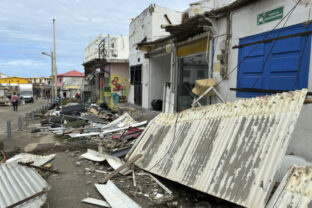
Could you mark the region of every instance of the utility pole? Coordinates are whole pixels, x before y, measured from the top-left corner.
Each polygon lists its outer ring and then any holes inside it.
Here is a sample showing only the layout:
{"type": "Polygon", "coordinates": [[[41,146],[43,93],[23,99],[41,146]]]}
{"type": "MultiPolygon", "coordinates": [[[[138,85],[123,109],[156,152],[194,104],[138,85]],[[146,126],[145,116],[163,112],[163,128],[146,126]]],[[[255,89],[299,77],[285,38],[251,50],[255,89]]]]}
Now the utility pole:
{"type": "Polygon", "coordinates": [[[57,75],[56,60],[56,51],[55,36],[55,19],[53,19],[53,42],[54,52],[52,58],[53,56],[54,62],[53,61],[54,65],[53,63],[54,70],[54,98],[56,101],[57,97],[57,75]]]}
{"type": "Polygon", "coordinates": [[[54,80],[54,64],[53,51],[51,51],[51,72],[52,78],[53,88],[52,86],[51,90],[52,88],[51,97],[52,95],[51,100],[54,105],[55,101],[54,86],[55,81],[54,80]]]}

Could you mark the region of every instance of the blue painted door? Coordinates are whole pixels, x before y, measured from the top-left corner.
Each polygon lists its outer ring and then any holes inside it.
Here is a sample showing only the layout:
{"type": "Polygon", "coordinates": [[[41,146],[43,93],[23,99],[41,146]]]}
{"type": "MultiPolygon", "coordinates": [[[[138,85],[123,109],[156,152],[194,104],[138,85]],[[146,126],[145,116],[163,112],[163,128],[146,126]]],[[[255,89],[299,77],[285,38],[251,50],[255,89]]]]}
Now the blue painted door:
{"type": "MultiPolygon", "coordinates": [[[[306,88],[308,87],[308,81],[310,57],[311,35],[303,35],[258,44],[246,46],[239,49],[237,81],[237,88],[252,88],[270,90],[292,90],[306,88]]],[[[305,26],[302,24],[292,26],[272,31],[240,39],[239,45],[275,38],[299,33],[311,31],[312,29],[312,24],[305,26]]],[[[237,97],[251,97],[265,95],[265,93],[254,93],[237,91],[237,97]]]]}

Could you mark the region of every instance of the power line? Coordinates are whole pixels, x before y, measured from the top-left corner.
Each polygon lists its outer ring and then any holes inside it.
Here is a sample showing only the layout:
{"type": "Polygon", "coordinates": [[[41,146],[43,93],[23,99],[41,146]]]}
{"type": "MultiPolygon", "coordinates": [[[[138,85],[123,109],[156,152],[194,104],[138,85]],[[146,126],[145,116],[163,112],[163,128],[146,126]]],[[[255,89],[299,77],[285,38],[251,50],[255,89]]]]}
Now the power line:
{"type": "MultiPolygon", "coordinates": [[[[270,57],[273,50],[273,49],[278,41],[278,40],[275,41],[273,41],[272,46],[270,49],[270,50],[264,62],[260,73],[262,73],[257,76],[257,77],[254,83],[251,88],[254,88],[257,83],[257,82],[262,75],[263,72],[265,68],[265,66],[270,57]]],[[[293,7],[288,14],[288,16],[279,32],[277,38],[279,38],[284,29],[286,24],[291,16],[296,7],[293,7]]]]}
{"type": "MultiPolygon", "coordinates": [[[[260,45],[256,45],[252,51],[238,63],[239,64],[235,66],[226,77],[222,78],[216,85],[216,87],[222,82],[230,75],[236,70],[237,70],[240,65],[245,61],[247,57],[253,53],[259,46],[260,45]]],[[[292,12],[302,0],[298,0],[298,1],[290,11],[276,24],[273,28],[263,39],[263,41],[266,40],[267,37],[269,37],[282,21],[291,13],[292,13],[292,12]]]]}

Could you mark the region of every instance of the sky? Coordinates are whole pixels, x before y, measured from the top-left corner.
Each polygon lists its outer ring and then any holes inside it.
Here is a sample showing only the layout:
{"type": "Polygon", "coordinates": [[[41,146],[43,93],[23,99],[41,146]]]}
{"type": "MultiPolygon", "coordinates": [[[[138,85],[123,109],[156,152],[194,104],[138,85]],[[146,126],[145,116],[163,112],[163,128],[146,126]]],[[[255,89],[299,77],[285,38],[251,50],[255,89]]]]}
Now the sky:
{"type": "Polygon", "coordinates": [[[195,0],[108,0],[0,0],[0,72],[10,76],[19,76],[23,77],[40,76],[50,76],[51,72],[51,59],[47,56],[42,55],[41,52],[51,53],[53,49],[53,34],[52,19],[56,18],[56,57],[58,74],[63,73],[74,69],[83,72],[83,56],[84,48],[94,39],[100,34],[105,34],[128,35],[130,19],[136,17],[146,8],[153,3],[178,11],[183,11],[188,8],[188,4],[194,2],[195,0]]]}

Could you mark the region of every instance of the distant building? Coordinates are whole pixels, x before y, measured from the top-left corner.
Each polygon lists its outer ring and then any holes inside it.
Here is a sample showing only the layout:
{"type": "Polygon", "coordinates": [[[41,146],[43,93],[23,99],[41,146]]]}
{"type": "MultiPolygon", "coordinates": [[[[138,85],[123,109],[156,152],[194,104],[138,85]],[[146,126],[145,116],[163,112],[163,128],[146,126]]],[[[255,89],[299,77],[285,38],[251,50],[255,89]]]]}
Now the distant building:
{"type": "Polygon", "coordinates": [[[6,78],[0,78],[0,84],[4,86],[17,86],[19,84],[25,84],[29,83],[28,79],[27,78],[17,77],[8,77],[6,78]]]}
{"type": "Polygon", "coordinates": [[[30,81],[28,82],[33,84],[34,94],[36,96],[40,97],[44,97],[47,91],[49,91],[51,94],[52,84],[52,77],[29,77],[28,80],[30,81]]]}
{"type": "Polygon", "coordinates": [[[84,61],[83,65],[85,69],[86,80],[86,84],[83,91],[84,101],[91,99],[92,102],[105,103],[112,108],[119,102],[126,102],[130,83],[129,82],[129,66],[128,62],[129,54],[129,41],[127,36],[113,35],[100,35],[86,47],[84,51],[84,61]]]}
{"type": "Polygon", "coordinates": [[[28,79],[30,83],[35,84],[50,85],[52,81],[52,78],[50,77],[29,77],[28,79]]]}
{"type": "Polygon", "coordinates": [[[128,36],[114,35],[108,35],[100,34],[96,39],[91,42],[84,50],[84,63],[86,63],[93,60],[106,58],[109,59],[113,59],[117,60],[128,59],[129,55],[129,45],[128,36]]]}
{"type": "Polygon", "coordinates": [[[83,88],[85,75],[79,71],[73,70],[62,74],[58,74],[57,77],[57,86],[61,96],[64,97],[64,93],[66,93],[66,97],[69,98],[73,98],[77,92],[81,93],[83,88]]]}

